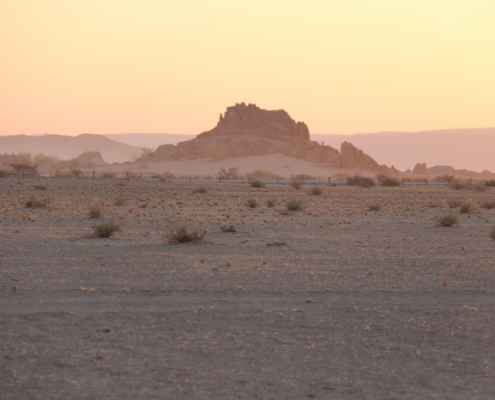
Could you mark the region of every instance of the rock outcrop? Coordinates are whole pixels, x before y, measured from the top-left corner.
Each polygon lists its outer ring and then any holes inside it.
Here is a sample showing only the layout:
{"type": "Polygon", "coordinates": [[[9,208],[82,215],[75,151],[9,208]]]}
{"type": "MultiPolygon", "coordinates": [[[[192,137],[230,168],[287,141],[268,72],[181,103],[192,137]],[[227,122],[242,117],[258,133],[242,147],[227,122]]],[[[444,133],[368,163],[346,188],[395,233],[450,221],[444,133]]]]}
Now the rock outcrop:
{"type": "Polygon", "coordinates": [[[417,163],[412,172],[414,174],[422,175],[426,175],[428,173],[427,170],[427,164],[425,163],[417,163]]]}
{"type": "Polygon", "coordinates": [[[253,104],[247,105],[243,103],[227,108],[225,114],[221,114],[216,127],[211,130],[199,134],[196,138],[173,145],[169,144],[159,146],[153,155],[146,156],[157,162],[208,158],[212,160],[220,160],[228,158],[259,156],[274,154],[281,154],[316,163],[338,168],[349,168],[362,169],[380,173],[391,173],[396,174],[397,170],[380,165],[371,157],[348,142],[343,142],[340,153],[337,149],[310,140],[308,127],[302,122],[295,122],[285,110],[263,110],[253,104]]]}
{"type": "Polygon", "coordinates": [[[264,110],[252,104],[247,105],[242,103],[226,109],[225,115],[221,115],[216,127],[209,131],[199,134],[196,138],[173,145],[160,145],[152,156],[152,161],[168,161],[207,158],[214,160],[229,158],[257,156],[273,154],[283,154],[304,160],[326,164],[337,167],[341,166],[341,159],[339,151],[329,146],[323,146],[315,142],[310,141],[308,127],[304,123],[294,121],[285,110],[264,110]]]}

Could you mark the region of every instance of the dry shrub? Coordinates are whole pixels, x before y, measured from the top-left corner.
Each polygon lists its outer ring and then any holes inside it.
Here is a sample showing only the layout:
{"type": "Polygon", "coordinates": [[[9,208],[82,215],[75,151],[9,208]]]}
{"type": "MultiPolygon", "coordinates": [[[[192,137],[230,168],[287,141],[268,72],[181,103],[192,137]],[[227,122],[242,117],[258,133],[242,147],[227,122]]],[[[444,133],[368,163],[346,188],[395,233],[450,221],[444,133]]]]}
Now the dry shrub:
{"type": "Polygon", "coordinates": [[[292,178],[290,183],[293,188],[297,190],[299,190],[301,189],[304,182],[303,181],[303,180],[295,178],[292,178]]]}
{"type": "Polygon", "coordinates": [[[47,190],[47,185],[35,185],[34,188],[36,190],[47,190]]]}
{"type": "Polygon", "coordinates": [[[235,228],[231,223],[230,225],[226,225],[221,227],[221,230],[222,232],[235,233],[237,232],[235,228]]]}
{"type": "Polygon", "coordinates": [[[438,224],[439,225],[447,227],[450,227],[455,225],[459,225],[459,222],[456,216],[452,214],[447,214],[447,215],[440,217],[436,217],[435,220],[438,224]]]}
{"type": "Polygon", "coordinates": [[[256,170],[246,174],[248,178],[255,179],[280,179],[280,176],[270,171],[262,170],[256,170]]]}
{"type": "Polygon", "coordinates": [[[348,186],[356,186],[360,187],[367,188],[371,187],[375,185],[375,183],[373,179],[369,177],[364,177],[356,175],[352,177],[347,177],[346,182],[348,186]]]}
{"type": "Polygon", "coordinates": [[[3,170],[0,170],[0,178],[6,177],[7,175],[7,171],[3,170]]]}
{"type": "Polygon", "coordinates": [[[287,202],[286,207],[287,211],[301,211],[304,207],[301,199],[291,199],[287,202]]]}
{"type": "Polygon", "coordinates": [[[266,185],[262,182],[258,180],[254,180],[250,182],[251,186],[251,187],[256,188],[264,188],[265,186],[266,185]]]}
{"type": "Polygon", "coordinates": [[[384,175],[380,175],[378,178],[382,186],[391,187],[397,187],[401,185],[401,181],[399,179],[384,175]]]}
{"type": "Polygon", "coordinates": [[[479,183],[474,185],[473,185],[472,189],[475,191],[480,192],[485,192],[487,188],[486,185],[480,184],[479,183]]]}
{"type": "Polygon", "coordinates": [[[495,208],[495,201],[485,201],[481,203],[481,207],[486,209],[490,210],[495,208]]]}
{"type": "Polygon", "coordinates": [[[100,208],[94,205],[92,205],[89,210],[88,215],[90,219],[94,219],[102,217],[101,216],[101,212],[100,208]]]}
{"type": "Polygon", "coordinates": [[[459,180],[455,180],[450,183],[450,187],[455,190],[470,189],[470,185],[467,183],[463,182],[459,180]]]}
{"type": "Polygon", "coordinates": [[[381,208],[381,204],[377,203],[374,203],[370,205],[369,204],[368,211],[379,211],[381,208]]]}
{"type": "Polygon", "coordinates": [[[450,208],[456,208],[461,206],[462,202],[461,200],[455,199],[450,199],[452,200],[447,200],[447,204],[449,207],[450,208]]]}
{"type": "Polygon", "coordinates": [[[253,209],[258,207],[258,202],[253,198],[251,198],[247,200],[246,204],[249,208],[253,208],[253,209]]]}
{"type": "Polygon", "coordinates": [[[164,235],[167,240],[171,243],[181,243],[198,242],[202,241],[207,231],[194,230],[189,232],[185,224],[179,226],[173,226],[170,231],[164,235]]]}
{"type": "Polygon", "coordinates": [[[121,226],[112,219],[112,220],[105,221],[99,224],[94,225],[93,228],[96,236],[102,238],[108,238],[110,237],[117,232],[121,232],[121,226]]]}
{"type": "Polygon", "coordinates": [[[158,179],[162,182],[164,182],[171,179],[175,179],[175,174],[168,172],[164,172],[158,176],[158,179]]]}
{"type": "Polygon", "coordinates": [[[271,208],[273,207],[277,204],[277,200],[273,198],[268,198],[266,201],[267,207],[271,208]]]}
{"type": "Polygon", "coordinates": [[[462,203],[460,206],[460,212],[463,213],[470,213],[472,209],[472,202],[470,201],[464,201],[466,202],[462,202],[462,203]]]}
{"type": "Polygon", "coordinates": [[[47,206],[49,202],[49,199],[36,197],[37,196],[31,196],[27,201],[25,204],[25,208],[43,208],[47,206]]]}
{"type": "Polygon", "coordinates": [[[192,192],[193,194],[196,193],[202,193],[202,194],[207,192],[207,190],[204,186],[200,186],[200,187],[196,189],[192,192]]]}
{"type": "Polygon", "coordinates": [[[490,179],[490,180],[485,181],[485,186],[490,187],[495,187],[495,181],[494,179],[490,179]]]}
{"type": "Polygon", "coordinates": [[[323,192],[321,188],[317,186],[313,186],[310,192],[311,195],[315,195],[317,196],[322,194],[323,192]]]}
{"type": "Polygon", "coordinates": [[[118,196],[115,201],[115,206],[122,206],[126,204],[127,200],[124,196],[118,196]]]}

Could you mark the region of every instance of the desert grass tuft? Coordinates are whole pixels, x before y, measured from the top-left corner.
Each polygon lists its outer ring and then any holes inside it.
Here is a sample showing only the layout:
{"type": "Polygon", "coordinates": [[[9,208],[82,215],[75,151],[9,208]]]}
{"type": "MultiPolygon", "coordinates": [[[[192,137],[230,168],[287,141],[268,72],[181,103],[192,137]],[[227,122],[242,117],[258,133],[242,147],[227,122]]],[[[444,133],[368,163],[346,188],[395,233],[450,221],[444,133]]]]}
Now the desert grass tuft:
{"type": "Polygon", "coordinates": [[[374,186],[375,184],[374,180],[372,178],[355,175],[355,176],[351,177],[347,177],[346,184],[349,186],[355,186],[364,188],[368,188],[374,186]]]}
{"type": "Polygon", "coordinates": [[[485,201],[481,203],[481,207],[486,209],[488,210],[495,209],[495,201],[485,201]]]}
{"type": "Polygon", "coordinates": [[[255,198],[251,198],[247,200],[246,204],[248,207],[253,209],[258,207],[258,203],[255,198]]]}
{"type": "Polygon", "coordinates": [[[294,189],[299,190],[301,189],[303,185],[303,181],[300,179],[293,178],[290,184],[294,189]]]}
{"type": "Polygon", "coordinates": [[[273,207],[277,204],[277,200],[273,198],[268,198],[266,201],[267,207],[271,208],[273,207]]]}
{"type": "Polygon", "coordinates": [[[112,219],[111,220],[105,221],[99,224],[94,225],[93,228],[96,236],[102,238],[108,238],[112,236],[117,232],[121,232],[121,226],[112,219]]]}
{"type": "Polygon", "coordinates": [[[470,201],[464,201],[460,206],[460,212],[463,213],[470,213],[472,209],[472,202],[470,201]]]}
{"type": "Polygon", "coordinates": [[[381,208],[381,204],[377,203],[373,203],[368,206],[368,211],[379,211],[381,208]]]}
{"type": "Polygon", "coordinates": [[[207,192],[207,190],[204,186],[200,186],[200,187],[196,189],[192,192],[193,194],[196,193],[200,193],[202,194],[207,192]]]}
{"type": "Polygon", "coordinates": [[[230,233],[235,233],[237,232],[235,228],[231,223],[230,225],[226,225],[221,227],[221,231],[223,232],[230,233]]]}
{"type": "Polygon", "coordinates": [[[89,210],[88,215],[90,219],[93,219],[100,218],[102,214],[100,209],[98,206],[92,205],[89,210]]]}
{"type": "Polygon", "coordinates": [[[44,198],[39,198],[35,196],[31,196],[27,201],[25,204],[25,208],[43,208],[47,206],[49,202],[49,200],[44,198]]]}
{"type": "Polygon", "coordinates": [[[287,211],[300,211],[304,208],[302,200],[298,199],[291,199],[287,202],[286,207],[287,211]]]}
{"type": "Polygon", "coordinates": [[[452,214],[448,214],[441,217],[436,217],[435,220],[437,224],[441,226],[450,227],[455,225],[459,225],[459,222],[456,216],[452,214]]]}
{"type": "Polygon", "coordinates": [[[321,188],[317,186],[313,186],[310,191],[310,194],[313,195],[317,196],[322,195],[323,192],[321,188]]]}
{"type": "Polygon", "coordinates": [[[250,183],[251,187],[256,188],[264,188],[265,186],[265,185],[262,181],[256,180],[252,180],[250,183]]]}
{"type": "Polygon", "coordinates": [[[34,188],[36,190],[47,190],[47,185],[35,185],[34,188]]]}
{"type": "Polygon", "coordinates": [[[115,206],[122,206],[126,204],[127,200],[124,196],[118,196],[115,201],[115,206]]]}
{"type": "Polygon", "coordinates": [[[164,235],[167,240],[171,243],[181,243],[198,242],[202,241],[207,231],[193,230],[195,231],[189,231],[185,224],[177,226],[173,226],[169,232],[164,235]]]}

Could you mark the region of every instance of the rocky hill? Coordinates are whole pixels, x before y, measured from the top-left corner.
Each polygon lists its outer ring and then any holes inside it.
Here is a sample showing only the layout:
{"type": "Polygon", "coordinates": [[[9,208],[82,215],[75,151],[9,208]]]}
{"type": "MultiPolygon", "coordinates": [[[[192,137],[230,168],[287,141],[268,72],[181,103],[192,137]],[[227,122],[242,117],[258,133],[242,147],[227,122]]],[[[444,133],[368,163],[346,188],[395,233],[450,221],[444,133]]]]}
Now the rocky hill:
{"type": "Polygon", "coordinates": [[[334,167],[357,168],[376,171],[386,172],[391,169],[380,165],[369,156],[349,143],[343,143],[341,149],[342,153],[330,146],[326,146],[310,140],[309,128],[302,122],[295,122],[285,110],[263,110],[253,104],[240,103],[228,108],[225,113],[221,114],[216,127],[211,130],[199,134],[196,138],[173,145],[169,144],[159,146],[155,152],[148,157],[155,162],[165,161],[186,160],[202,158],[208,158],[214,161],[229,158],[260,156],[272,154],[283,154],[303,160],[334,167]]]}

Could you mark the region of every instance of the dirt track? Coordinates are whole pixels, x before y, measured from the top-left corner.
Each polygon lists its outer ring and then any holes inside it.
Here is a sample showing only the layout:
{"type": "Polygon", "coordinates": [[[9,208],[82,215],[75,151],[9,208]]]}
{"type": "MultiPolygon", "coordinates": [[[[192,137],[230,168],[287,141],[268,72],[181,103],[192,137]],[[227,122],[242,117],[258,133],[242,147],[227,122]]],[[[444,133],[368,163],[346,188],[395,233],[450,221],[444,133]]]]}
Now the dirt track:
{"type": "Polygon", "coordinates": [[[483,210],[478,201],[493,200],[495,191],[479,192],[428,187],[362,189],[350,187],[327,188],[322,196],[310,196],[306,186],[300,192],[286,185],[254,189],[248,185],[210,184],[206,193],[192,193],[199,185],[136,181],[53,179],[34,178],[19,182],[6,177],[0,181],[0,399],[130,398],[271,398],[402,399],[435,398],[452,399],[495,398],[495,241],[488,235],[495,220],[495,210],[483,210]],[[93,220],[86,217],[90,203],[100,205],[105,218],[112,217],[122,225],[122,232],[109,240],[92,237],[93,220]],[[207,230],[204,244],[168,244],[162,237],[175,221],[207,230]],[[432,218],[452,211],[460,219],[459,227],[437,227],[432,218]],[[447,207],[446,199],[472,200],[474,207],[469,215],[447,207]],[[284,213],[284,202],[292,196],[304,200],[305,211],[284,213]],[[24,208],[25,201],[32,195],[50,200],[46,208],[24,208]],[[244,203],[253,196],[261,206],[250,210],[244,203]],[[237,233],[222,233],[220,226],[234,224],[237,233]],[[280,203],[272,209],[264,204],[271,196],[280,203]],[[383,205],[379,211],[367,211],[371,202],[383,205]],[[124,206],[114,206],[116,197],[126,198],[124,206]],[[275,242],[286,242],[284,246],[267,246],[275,242]],[[46,185],[46,190],[34,189],[46,185]]]}

